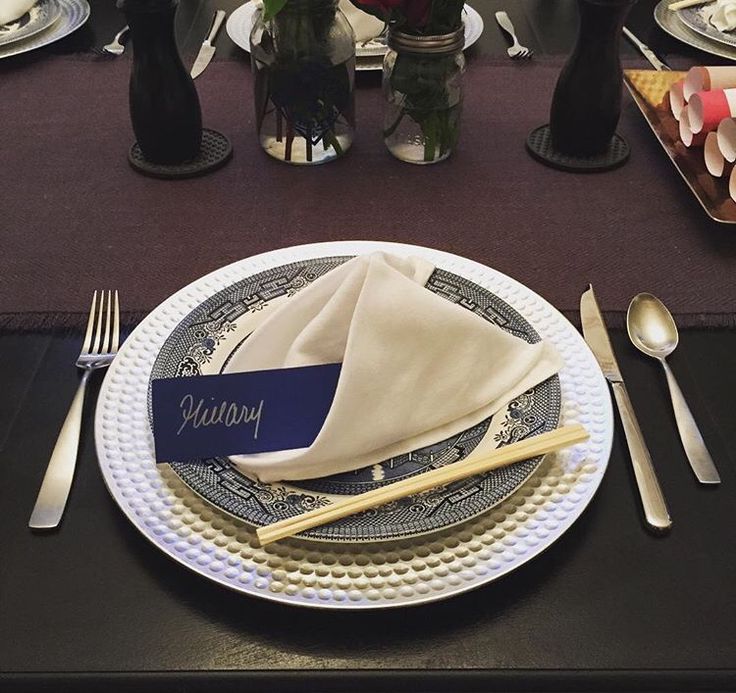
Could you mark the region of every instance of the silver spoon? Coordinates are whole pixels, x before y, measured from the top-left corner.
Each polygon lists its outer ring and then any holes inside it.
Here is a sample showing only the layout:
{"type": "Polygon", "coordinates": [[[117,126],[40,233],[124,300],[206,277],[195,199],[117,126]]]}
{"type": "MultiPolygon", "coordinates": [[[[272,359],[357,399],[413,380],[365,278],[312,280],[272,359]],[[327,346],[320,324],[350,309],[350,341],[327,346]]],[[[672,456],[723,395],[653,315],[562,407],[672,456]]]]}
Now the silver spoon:
{"type": "Polygon", "coordinates": [[[659,360],[665,371],[680,437],[689,462],[693,471],[700,482],[706,484],[720,484],[720,477],[701,435],[696,423],[666,359],[676,348],[679,340],[677,328],[671,314],[662,302],[653,295],[646,293],[640,293],[632,299],[627,312],[627,330],[632,343],[643,353],[659,360]]]}

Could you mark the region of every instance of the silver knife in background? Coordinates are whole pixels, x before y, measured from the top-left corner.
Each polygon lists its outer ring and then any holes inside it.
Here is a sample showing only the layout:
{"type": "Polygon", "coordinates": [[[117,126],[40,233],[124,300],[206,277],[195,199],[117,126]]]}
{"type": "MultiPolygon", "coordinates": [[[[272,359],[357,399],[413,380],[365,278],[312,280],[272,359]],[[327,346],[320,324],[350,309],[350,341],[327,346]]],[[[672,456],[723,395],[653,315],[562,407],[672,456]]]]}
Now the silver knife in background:
{"type": "Polygon", "coordinates": [[[672,524],[664,498],[652,464],[651,458],[635,415],[609,339],[608,332],[595,297],[592,284],[582,295],[580,302],[580,309],[583,332],[585,340],[595,356],[605,377],[611,384],[629,449],[632,464],[647,524],[657,532],[667,531],[672,524]]]}
{"type": "Polygon", "coordinates": [[[670,67],[663,62],[650,48],[636,37],[628,28],[624,26],[623,31],[624,35],[628,38],[657,71],[670,70],[670,67]]]}
{"type": "Polygon", "coordinates": [[[227,12],[221,10],[217,10],[214,16],[212,24],[209,33],[203,42],[193,66],[190,74],[193,79],[199,76],[206,68],[209,64],[216,50],[212,44],[215,39],[227,12]]]}

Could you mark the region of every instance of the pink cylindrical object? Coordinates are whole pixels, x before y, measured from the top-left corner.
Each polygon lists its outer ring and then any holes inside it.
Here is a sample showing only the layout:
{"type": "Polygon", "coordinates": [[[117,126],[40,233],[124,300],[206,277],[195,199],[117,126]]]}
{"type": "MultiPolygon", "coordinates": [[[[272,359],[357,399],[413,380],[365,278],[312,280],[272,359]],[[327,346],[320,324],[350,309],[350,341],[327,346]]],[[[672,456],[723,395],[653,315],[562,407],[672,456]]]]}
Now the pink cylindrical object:
{"type": "Polygon", "coordinates": [[[704,160],[706,168],[710,174],[716,177],[720,177],[724,174],[725,168],[725,159],[718,146],[718,140],[716,132],[712,131],[707,134],[704,146],[704,160]]]}
{"type": "Polygon", "coordinates": [[[705,66],[703,67],[694,67],[689,70],[685,78],[684,83],[683,94],[686,102],[689,102],[693,94],[699,91],[706,91],[710,90],[736,88],[736,67],[732,66],[705,66]]]}
{"type": "Polygon", "coordinates": [[[708,132],[716,129],[721,121],[726,118],[736,116],[736,89],[701,91],[693,94],[688,103],[688,107],[690,127],[693,133],[708,132]]]}
{"type": "Polygon", "coordinates": [[[732,118],[727,118],[720,123],[717,129],[717,139],[719,148],[726,161],[732,163],[736,161],[736,119],[732,118]]]}
{"type": "Polygon", "coordinates": [[[684,80],[680,80],[671,86],[669,93],[669,105],[674,118],[679,121],[681,112],[685,104],[684,96],[683,94],[684,80]]]}

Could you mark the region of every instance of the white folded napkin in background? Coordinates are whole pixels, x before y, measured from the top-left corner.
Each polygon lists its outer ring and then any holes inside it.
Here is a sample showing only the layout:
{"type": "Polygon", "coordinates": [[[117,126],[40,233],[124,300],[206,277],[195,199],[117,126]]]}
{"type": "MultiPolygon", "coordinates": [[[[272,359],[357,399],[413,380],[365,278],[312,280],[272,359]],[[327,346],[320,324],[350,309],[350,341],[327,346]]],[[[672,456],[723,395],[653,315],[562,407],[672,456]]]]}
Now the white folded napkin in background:
{"type": "Polygon", "coordinates": [[[379,19],[359,9],[348,0],[340,0],[339,4],[339,8],[345,15],[354,30],[356,41],[358,43],[366,42],[376,37],[383,31],[385,24],[379,19]]]}
{"type": "Polygon", "coordinates": [[[544,343],[531,345],[469,311],[429,291],[424,286],[434,269],[433,264],[416,257],[403,258],[380,253],[354,258],[315,281],[273,313],[247,339],[225,369],[229,372],[259,370],[343,362],[334,401],[320,432],[310,448],[230,457],[242,472],[266,482],[314,478],[357,469],[443,440],[482,421],[518,395],[556,373],[563,363],[554,348],[544,343]]]}
{"type": "MultiPolygon", "coordinates": [[[[356,43],[366,42],[378,36],[383,31],[385,24],[377,18],[359,9],[348,0],[339,0],[339,8],[345,15],[352,27],[355,34],[356,43]]],[[[256,7],[262,7],[262,0],[251,0],[256,7]]]]}
{"type": "Polygon", "coordinates": [[[715,4],[708,7],[707,11],[709,15],[708,19],[713,26],[720,31],[724,32],[733,31],[736,27],[736,0],[717,0],[715,4]]]}
{"type": "Polygon", "coordinates": [[[0,0],[0,25],[11,23],[24,15],[35,4],[36,0],[0,0]]]}

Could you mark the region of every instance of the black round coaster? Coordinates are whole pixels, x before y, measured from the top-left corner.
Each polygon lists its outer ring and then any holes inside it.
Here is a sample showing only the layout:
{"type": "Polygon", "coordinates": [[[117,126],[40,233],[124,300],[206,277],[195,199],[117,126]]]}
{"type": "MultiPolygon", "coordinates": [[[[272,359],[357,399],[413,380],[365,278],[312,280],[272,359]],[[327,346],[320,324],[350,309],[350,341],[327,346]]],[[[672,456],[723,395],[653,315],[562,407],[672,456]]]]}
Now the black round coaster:
{"type": "Polygon", "coordinates": [[[551,167],[570,172],[588,173],[609,171],[623,165],[628,159],[630,155],[630,148],[624,139],[616,133],[613,137],[607,151],[599,155],[586,157],[579,157],[563,154],[554,150],[551,143],[550,128],[548,124],[537,128],[529,134],[526,144],[528,150],[533,157],[542,163],[551,167]]]}
{"type": "Polygon", "coordinates": [[[202,132],[202,138],[200,151],[197,157],[184,163],[168,165],[151,163],[145,159],[137,142],[130,149],[128,159],[131,166],[136,170],[148,176],[165,179],[174,179],[194,177],[206,174],[223,166],[232,157],[232,145],[226,136],[216,131],[204,128],[202,132]]]}

